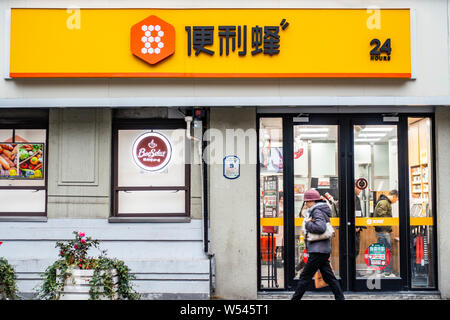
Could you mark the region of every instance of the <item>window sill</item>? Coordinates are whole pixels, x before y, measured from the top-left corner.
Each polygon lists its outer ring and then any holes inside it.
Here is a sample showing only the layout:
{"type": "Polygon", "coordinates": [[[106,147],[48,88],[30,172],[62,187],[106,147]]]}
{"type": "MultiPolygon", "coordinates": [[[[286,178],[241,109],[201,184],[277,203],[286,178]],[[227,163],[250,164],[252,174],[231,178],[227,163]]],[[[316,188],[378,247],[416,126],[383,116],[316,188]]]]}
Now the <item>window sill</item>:
{"type": "Polygon", "coordinates": [[[108,217],[108,222],[113,223],[188,223],[191,221],[191,217],[110,217],[109,219],[108,217]]]}
{"type": "Polygon", "coordinates": [[[12,216],[0,216],[0,222],[47,222],[49,218],[41,216],[39,217],[31,217],[22,216],[24,217],[12,216]]]}

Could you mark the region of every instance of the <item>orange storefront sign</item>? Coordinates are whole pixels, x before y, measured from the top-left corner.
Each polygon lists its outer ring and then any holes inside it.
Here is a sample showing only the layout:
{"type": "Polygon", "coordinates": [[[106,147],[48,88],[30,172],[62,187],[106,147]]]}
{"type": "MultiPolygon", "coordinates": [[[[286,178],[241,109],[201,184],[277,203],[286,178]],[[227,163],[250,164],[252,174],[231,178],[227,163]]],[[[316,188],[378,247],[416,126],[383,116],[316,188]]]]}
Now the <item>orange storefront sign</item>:
{"type": "Polygon", "coordinates": [[[51,8],[11,8],[10,13],[9,38],[9,74],[10,78],[81,77],[220,78],[350,78],[412,78],[414,55],[412,48],[414,15],[410,9],[380,9],[375,13],[366,9],[171,9],[142,8],[138,9],[81,9],[71,10],[51,8]]]}
{"type": "Polygon", "coordinates": [[[172,25],[161,19],[156,16],[152,15],[136,24],[131,29],[131,43],[130,45],[132,53],[136,56],[150,64],[156,64],[173,54],[175,51],[175,30],[172,25]]]}

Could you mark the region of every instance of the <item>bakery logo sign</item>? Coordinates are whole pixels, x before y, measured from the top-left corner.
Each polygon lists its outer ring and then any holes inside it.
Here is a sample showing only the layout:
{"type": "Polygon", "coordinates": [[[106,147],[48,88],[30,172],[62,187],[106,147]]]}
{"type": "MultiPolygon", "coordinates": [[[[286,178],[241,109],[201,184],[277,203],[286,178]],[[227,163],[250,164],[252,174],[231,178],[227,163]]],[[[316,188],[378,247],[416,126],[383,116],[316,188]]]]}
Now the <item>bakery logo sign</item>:
{"type": "Polygon", "coordinates": [[[172,147],[170,141],[162,134],[155,132],[149,132],[138,137],[133,144],[132,152],[133,158],[138,167],[149,172],[158,172],[164,170],[170,162],[172,154],[172,147]]]}
{"type": "Polygon", "coordinates": [[[152,15],[132,26],[131,31],[131,44],[130,42],[131,51],[135,56],[152,65],[156,64],[170,56],[175,52],[175,28],[170,24],[156,16],[152,15]]]}

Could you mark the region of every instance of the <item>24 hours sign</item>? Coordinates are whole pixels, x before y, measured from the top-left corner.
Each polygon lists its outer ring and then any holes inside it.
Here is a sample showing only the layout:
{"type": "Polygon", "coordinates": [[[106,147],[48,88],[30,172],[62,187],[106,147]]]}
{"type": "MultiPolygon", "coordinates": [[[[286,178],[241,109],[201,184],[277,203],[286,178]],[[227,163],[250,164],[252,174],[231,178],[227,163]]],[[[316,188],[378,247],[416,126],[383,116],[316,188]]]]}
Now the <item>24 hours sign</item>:
{"type": "Polygon", "coordinates": [[[412,43],[414,37],[411,33],[414,15],[410,9],[164,9],[80,9],[76,10],[54,9],[12,8],[11,12],[10,35],[10,78],[42,77],[160,77],[193,78],[291,78],[318,77],[395,78],[411,78],[414,73],[412,43]]]}

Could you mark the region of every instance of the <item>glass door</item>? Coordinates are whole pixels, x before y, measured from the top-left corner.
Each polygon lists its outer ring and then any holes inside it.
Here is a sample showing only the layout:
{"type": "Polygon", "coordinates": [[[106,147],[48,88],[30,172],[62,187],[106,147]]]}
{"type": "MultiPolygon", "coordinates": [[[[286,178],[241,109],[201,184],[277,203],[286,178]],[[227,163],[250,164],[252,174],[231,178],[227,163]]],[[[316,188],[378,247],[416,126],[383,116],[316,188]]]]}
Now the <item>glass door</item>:
{"type": "Polygon", "coordinates": [[[436,256],[436,239],[434,195],[434,189],[435,185],[433,180],[434,176],[433,156],[432,121],[431,117],[421,117],[416,116],[407,118],[408,128],[408,171],[409,207],[409,223],[410,227],[408,232],[409,240],[409,249],[410,287],[419,290],[435,288],[437,275],[436,256]]]}
{"type": "Polygon", "coordinates": [[[359,123],[353,125],[353,143],[354,203],[353,207],[354,221],[354,233],[350,235],[354,244],[354,270],[353,274],[355,289],[381,289],[382,281],[384,286],[393,287],[401,284],[400,252],[401,240],[399,226],[399,217],[405,213],[399,211],[399,190],[398,145],[397,124],[369,124],[359,123]]]}
{"type": "Polygon", "coordinates": [[[259,290],[272,289],[280,289],[285,288],[285,275],[284,271],[285,257],[284,200],[284,195],[283,190],[284,184],[284,180],[283,119],[279,117],[261,118],[259,124],[259,167],[258,165],[259,177],[258,181],[259,189],[259,251],[259,290]]]}
{"type": "MultiPolygon", "coordinates": [[[[381,115],[325,115],[316,114],[307,116],[305,120],[289,115],[266,115],[259,117],[258,162],[258,249],[259,253],[258,270],[258,290],[293,290],[306,263],[307,255],[304,236],[301,229],[306,212],[303,196],[307,189],[315,188],[330,207],[331,214],[330,221],[337,233],[332,240],[331,264],[336,275],[345,291],[392,291],[436,288],[437,271],[436,260],[436,223],[434,185],[432,118],[406,115],[386,119],[381,115]]],[[[313,282],[309,290],[315,290],[313,282]]]]}
{"type": "Polygon", "coordinates": [[[302,229],[302,224],[306,214],[306,208],[304,205],[303,197],[306,190],[313,188],[319,191],[325,201],[329,204],[331,211],[331,215],[330,220],[336,231],[336,235],[332,240],[332,245],[331,264],[337,277],[339,278],[340,272],[339,227],[339,218],[340,214],[339,201],[339,174],[338,151],[338,125],[313,125],[297,124],[293,126],[293,180],[294,212],[294,224],[295,228],[294,237],[294,280],[298,279],[307,259],[307,253],[305,247],[305,241],[302,229]]]}

